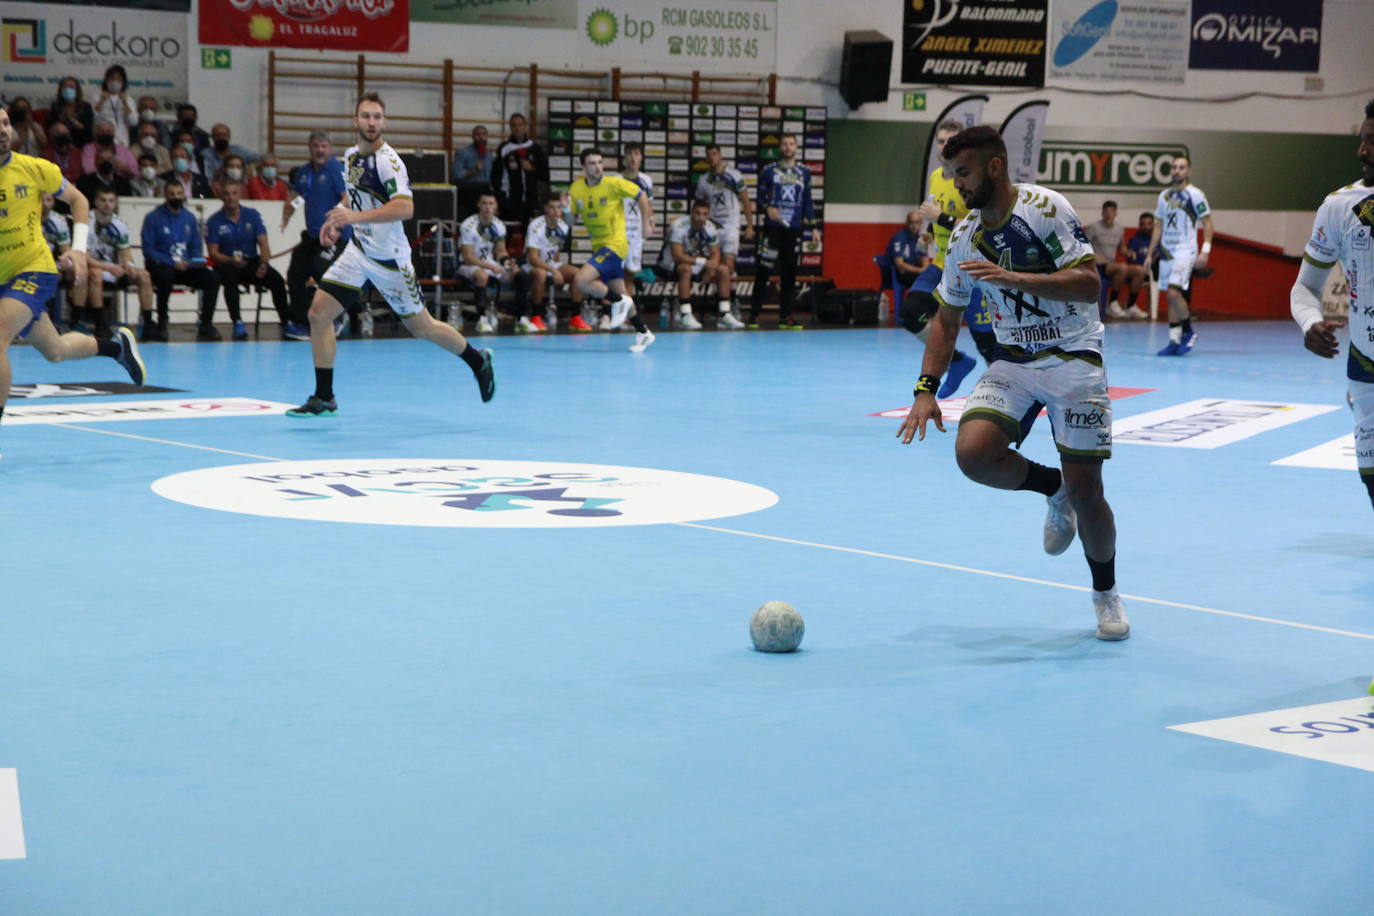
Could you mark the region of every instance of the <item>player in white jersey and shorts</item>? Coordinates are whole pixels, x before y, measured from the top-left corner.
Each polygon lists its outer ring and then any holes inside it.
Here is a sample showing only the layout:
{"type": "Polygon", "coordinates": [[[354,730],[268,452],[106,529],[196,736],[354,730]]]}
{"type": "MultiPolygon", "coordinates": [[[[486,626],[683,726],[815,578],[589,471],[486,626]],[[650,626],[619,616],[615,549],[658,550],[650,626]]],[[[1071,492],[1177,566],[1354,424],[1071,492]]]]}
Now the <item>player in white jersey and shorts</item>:
{"type": "Polygon", "coordinates": [[[496,393],[491,351],[473,348],[458,330],[433,318],[422,302],[403,225],[415,212],[406,169],[396,151],[384,141],[385,108],[378,94],[369,92],[356,103],[354,121],[358,142],[345,156],[346,194],[326,218],[319,235],[324,248],[332,248],[344,226],[353,226],[353,238],[324,274],[309,311],[312,353],[316,379],[315,391],[304,404],[285,413],[291,418],[332,417],[338,412],[332,383],[337,344],[334,324],[349,304],[359,301],[367,285],[375,287],[412,335],[431,341],[462,359],[473,372],[483,402],[489,401],[496,393]]]}
{"type": "Polygon", "coordinates": [[[1120,640],[1129,636],[1129,626],[1115,580],[1116,534],[1113,513],[1102,492],[1102,462],[1111,455],[1111,407],[1102,355],[1103,327],[1097,309],[1100,281],[1082,225],[1066,199],[1056,192],[1033,184],[1015,185],[1010,181],[1006,145],[995,128],[976,125],[954,135],[945,146],[957,190],[970,210],[952,232],[943,275],[935,294],[940,309],[931,324],[913,406],[898,433],[904,444],[925,436],[927,422],[945,431],[936,393],[952,355],[963,312],[977,286],[992,311],[998,358],[989,365],[966,402],[955,443],[958,466],[969,479],[999,489],[1035,491],[1047,496],[1049,507],[1043,533],[1043,548],[1053,556],[1065,551],[1078,533],[1090,568],[1099,640],[1120,640]],[[1010,447],[1023,439],[1026,424],[1044,405],[1048,409],[1062,469],[1038,465],[1010,447]]]}
{"type": "MultiPolygon", "coordinates": [[[[629,249],[623,264],[623,278],[627,295],[633,296],[635,292],[635,275],[643,269],[643,252],[645,233],[637,202],[627,199],[622,201],[625,217],[625,228],[629,249]]],[[[651,176],[641,171],[644,155],[643,146],[637,142],[629,142],[623,146],[620,176],[638,185],[651,202],[654,197],[654,184],[651,176]]],[[[600,330],[612,330],[609,315],[602,315],[600,330]]],[[[628,324],[623,324],[621,329],[629,329],[628,324]]]]}
{"type": "Polygon", "coordinates": [[[544,197],[542,214],[531,220],[525,232],[525,263],[522,270],[530,277],[533,297],[533,315],[528,319],[536,331],[551,330],[557,327],[556,290],[563,285],[570,287],[574,308],[568,329],[579,332],[587,332],[593,330],[578,312],[584,295],[576,283],[577,268],[566,260],[572,230],[563,217],[562,194],[550,193],[544,197]],[[548,323],[538,315],[542,306],[548,323]]]}
{"type": "MultiPolygon", "coordinates": [[[[678,217],[670,226],[655,271],[660,278],[676,284],[675,290],[667,298],[664,307],[675,313],[678,327],[685,330],[701,330],[701,325],[692,314],[692,287],[695,280],[720,286],[726,282],[726,269],[721,263],[718,227],[708,216],[709,204],[702,199],[693,200],[690,215],[678,217]]],[[[740,321],[733,325],[719,324],[722,329],[738,330],[744,326],[740,321]]],[[[730,314],[725,312],[722,319],[730,314]]]]}
{"type": "MultiPolygon", "coordinates": [[[[129,228],[116,214],[117,196],[112,188],[102,188],[95,192],[90,222],[89,247],[87,255],[88,311],[93,312],[98,336],[106,336],[101,332],[114,324],[106,320],[102,297],[106,287],[118,290],[133,286],[137,291],[141,314],[150,313],[153,307],[154,293],[151,274],[134,266],[129,228]]],[[[116,304],[113,309],[117,319],[119,310],[116,304]]]]}
{"type": "MultiPolygon", "coordinates": [[[[477,201],[478,212],[465,219],[459,229],[460,263],[458,275],[469,281],[473,289],[478,317],[477,330],[479,334],[496,334],[499,320],[496,305],[501,289],[512,287],[517,275],[515,261],[507,254],[505,243],[507,232],[504,221],[498,216],[498,203],[495,194],[489,191],[481,191],[477,201]]],[[[450,312],[450,322],[454,327],[461,328],[461,311],[455,307],[450,312]]]]}
{"type": "Polygon", "coordinates": [[[710,217],[720,228],[719,236],[723,267],[723,276],[719,290],[719,310],[718,327],[734,330],[744,328],[744,323],[738,317],[732,286],[742,233],[745,240],[752,241],[755,235],[753,206],[743,176],[737,169],[727,168],[719,144],[710,144],[705,148],[708,170],[699,180],[694,195],[697,199],[706,201],[710,207],[710,217]]]}
{"type": "Polygon", "coordinates": [[[1188,156],[1174,157],[1171,168],[1171,187],[1159,193],[1155,215],[1155,223],[1145,263],[1150,264],[1157,250],[1160,255],[1159,282],[1165,286],[1169,312],[1169,343],[1157,353],[1162,356],[1185,355],[1196,343],[1197,335],[1192,326],[1188,296],[1193,273],[1206,267],[1211,248],[1213,228],[1210,208],[1203,191],[1190,184],[1191,164],[1188,156]],[[1197,236],[1199,225],[1202,229],[1203,245],[1198,249],[1197,236]]]}

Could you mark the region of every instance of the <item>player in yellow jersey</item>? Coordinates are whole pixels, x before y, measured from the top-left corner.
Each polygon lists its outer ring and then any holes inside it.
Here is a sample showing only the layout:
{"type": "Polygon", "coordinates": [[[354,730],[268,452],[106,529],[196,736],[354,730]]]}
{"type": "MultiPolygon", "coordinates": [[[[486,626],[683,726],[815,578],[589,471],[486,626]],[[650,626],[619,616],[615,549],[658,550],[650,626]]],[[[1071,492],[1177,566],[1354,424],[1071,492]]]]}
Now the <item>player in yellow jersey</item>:
{"type": "Polygon", "coordinates": [[[630,319],[636,331],[636,339],[629,349],[633,352],[641,352],[653,342],[655,335],[648,329],[625,288],[623,263],[629,252],[629,244],[626,232],[624,200],[636,200],[645,237],[652,233],[652,210],[647,196],[638,184],[618,176],[604,174],[603,155],[596,147],[586,147],[580,154],[584,174],[569,187],[572,217],[581,221],[589,233],[593,250],[592,258],[579,269],[576,279],[578,287],[593,299],[604,299],[610,291],[616,297],[612,304],[611,325],[614,329],[630,319]]]}
{"type": "MultiPolygon", "coordinates": [[[[939,310],[933,294],[942,278],[951,232],[969,210],[954,184],[952,169],[943,154],[945,143],[965,126],[955,120],[940,122],[936,129],[936,150],[942,163],[929,174],[927,198],[917,211],[928,224],[936,246],[930,263],[922,272],[903,299],[900,315],[902,325],[924,341],[927,323],[939,310]]],[[[992,318],[982,301],[980,291],[976,291],[964,316],[979,352],[989,364],[994,359],[995,337],[992,330],[992,318]]],[[[947,375],[936,396],[944,398],[954,394],[962,381],[976,366],[976,359],[956,349],[947,375]]]]}
{"type": "Polygon", "coordinates": [[[98,339],[82,333],[59,334],[44,308],[57,289],[59,275],[42,231],[42,195],[49,192],[70,205],[75,224],[69,256],[84,261],[89,231],[89,204],[53,162],[12,152],[14,134],[7,111],[0,107],[0,416],[4,409],[12,382],[8,346],[16,336],[27,339],[50,363],[100,356],[112,357],[128,371],[135,384],[143,385],[147,377],[133,334],[121,327],[113,340],[98,339]]]}

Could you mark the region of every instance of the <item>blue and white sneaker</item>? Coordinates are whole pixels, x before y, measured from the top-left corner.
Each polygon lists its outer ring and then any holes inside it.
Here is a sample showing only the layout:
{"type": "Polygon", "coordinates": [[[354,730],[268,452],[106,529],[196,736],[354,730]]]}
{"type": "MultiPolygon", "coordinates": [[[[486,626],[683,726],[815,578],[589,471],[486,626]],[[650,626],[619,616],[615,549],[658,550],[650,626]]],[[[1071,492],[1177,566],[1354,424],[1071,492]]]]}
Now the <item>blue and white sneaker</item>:
{"type": "Polygon", "coordinates": [[[1157,352],[1156,356],[1173,356],[1180,355],[1179,346],[1180,348],[1180,342],[1170,341],[1166,346],[1157,352]]]}
{"type": "Polygon", "coordinates": [[[141,387],[147,382],[147,371],[139,353],[138,346],[135,336],[129,328],[121,326],[116,332],[114,340],[120,347],[120,353],[114,358],[129,374],[134,384],[141,387]]]}
{"type": "Polygon", "coordinates": [[[937,400],[949,397],[955,393],[964,379],[977,367],[977,360],[964,353],[961,358],[952,363],[944,380],[937,393],[937,400]]]}
{"type": "Polygon", "coordinates": [[[245,322],[241,321],[233,321],[232,332],[232,339],[235,341],[247,341],[249,337],[245,322]]]}
{"type": "Polygon", "coordinates": [[[1176,355],[1184,355],[1192,350],[1198,337],[1198,333],[1194,331],[1184,335],[1177,348],[1176,355]]]}
{"type": "Polygon", "coordinates": [[[310,341],[310,333],[308,328],[297,323],[293,322],[287,322],[282,329],[282,335],[284,340],[303,341],[310,341]]]}

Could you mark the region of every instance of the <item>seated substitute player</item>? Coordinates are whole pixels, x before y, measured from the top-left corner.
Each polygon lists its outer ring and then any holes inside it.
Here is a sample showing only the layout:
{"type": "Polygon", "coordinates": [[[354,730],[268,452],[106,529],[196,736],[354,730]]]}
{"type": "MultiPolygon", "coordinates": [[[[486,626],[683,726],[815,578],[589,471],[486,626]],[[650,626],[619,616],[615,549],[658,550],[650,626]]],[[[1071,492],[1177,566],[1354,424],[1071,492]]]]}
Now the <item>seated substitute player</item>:
{"type": "Polygon", "coordinates": [[[734,300],[732,285],[740,246],[741,231],[746,242],[754,239],[754,212],[750,196],[743,177],[737,169],[728,167],[719,145],[713,143],[706,146],[707,171],[698,181],[695,191],[695,198],[707,200],[710,205],[710,219],[719,226],[720,244],[724,273],[719,292],[719,327],[734,330],[745,328],[744,322],[737,315],[738,305],[734,300]]]}
{"type": "Polygon", "coordinates": [[[1121,303],[1125,308],[1126,317],[1134,319],[1146,319],[1150,314],[1139,306],[1139,295],[1142,289],[1148,289],[1153,270],[1157,270],[1157,263],[1151,265],[1147,260],[1149,247],[1155,221],[1153,213],[1142,213],[1139,218],[1137,229],[1129,241],[1124,244],[1126,269],[1123,296],[1121,303]]]}
{"type": "Polygon", "coordinates": [[[89,311],[93,312],[97,336],[107,336],[110,325],[119,323],[106,321],[103,303],[105,289],[122,290],[131,286],[136,289],[141,313],[150,312],[153,305],[153,290],[151,276],[147,271],[134,266],[130,232],[126,223],[116,215],[117,197],[112,190],[102,189],[96,193],[90,227],[90,245],[87,257],[89,311]]]}
{"type": "Polygon", "coordinates": [[[616,297],[612,303],[611,327],[618,327],[628,319],[636,330],[636,340],[629,348],[633,352],[643,352],[656,337],[646,326],[632,299],[625,291],[623,264],[629,249],[625,228],[623,200],[631,199],[637,202],[646,235],[652,234],[653,216],[648,197],[638,185],[618,176],[604,174],[603,155],[597,148],[588,146],[579,153],[584,173],[569,188],[573,217],[581,220],[590,235],[593,257],[579,269],[576,281],[583,293],[595,300],[604,300],[610,292],[616,297]]]}
{"type": "Polygon", "coordinates": [[[1159,193],[1147,262],[1159,251],[1159,283],[1165,285],[1169,311],[1169,343],[1157,353],[1162,356],[1185,355],[1195,346],[1197,335],[1192,326],[1188,293],[1193,272],[1205,268],[1212,247],[1213,227],[1210,209],[1204,193],[1190,182],[1191,164],[1188,156],[1174,157],[1171,169],[1171,186],[1159,193]],[[1198,249],[1197,234],[1200,224],[1204,243],[1198,249]]]}
{"type": "Polygon", "coordinates": [[[975,125],[950,138],[945,152],[953,164],[954,183],[971,211],[952,232],[946,269],[936,294],[941,306],[932,325],[911,411],[896,435],[905,443],[924,435],[929,421],[943,432],[942,414],[935,396],[940,374],[947,368],[962,315],[976,285],[992,303],[999,353],[969,395],[959,425],[955,446],[959,468],[971,480],[999,489],[1036,491],[1048,497],[1049,509],[1044,528],[1044,549],[1053,556],[1064,552],[1079,532],[1090,569],[1099,640],[1120,640],[1129,636],[1129,626],[1115,580],[1116,535],[1113,514],[1102,492],[1102,463],[1111,452],[1111,409],[1102,357],[1103,328],[1097,309],[1100,282],[1089,244],[1076,215],[1062,194],[1032,184],[1014,185],[1009,178],[1006,146],[995,128],[975,125]],[[1023,438],[1023,419],[1042,404],[1047,405],[1063,471],[1036,464],[1009,447],[1023,438]]]}
{"type": "MultiPolygon", "coordinates": [[[[676,293],[670,297],[664,307],[672,310],[678,317],[678,327],[688,330],[700,330],[700,322],[686,320],[692,316],[691,305],[692,287],[695,280],[720,285],[726,268],[721,262],[721,251],[718,231],[715,224],[709,217],[710,206],[707,201],[699,199],[693,202],[690,215],[678,217],[670,226],[666,241],[655,269],[662,279],[676,282],[676,293]]],[[[723,329],[738,329],[743,327],[742,322],[734,326],[720,325],[723,329]]]]}
{"type": "MultiPolygon", "coordinates": [[[[88,270],[85,258],[71,255],[72,234],[66,216],[54,209],[55,199],[53,194],[45,192],[41,197],[41,209],[42,235],[54,260],[61,286],[66,289],[70,312],[70,324],[74,327],[79,324],[83,316],[87,293],[88,270]]],[[[60,323],[60,315],[55,313],[54,323],[60,323]]],[[[52,299],[56,298],[57,288],[53,289],[52,299]]]]}
{"type": "Polygon", "coordinates": [[[358,143],[345,153],[345,194],[339,205],[328,212],[320,231],[320,245],[331,249],[344,227],[353,226],[353,238],[324,274],[309,311],[311,346],[316,382],[315,392],[299,407],[287,411],[286,416],[299,418],[332,417],[338,413],[332,382],[337,344],[334,322],[343,315],[346,306],[358,302],[367,283],[376,288],[412,335],[432,342],[462,359],[474,374],[483,403],[492,400],[496,387],[491,351],[473,348],[458,330],[433,318],[423,304],[410,258],[410,246],[402,223],[413,216],[414,208],[406,168],[396,151],[384,140],[385,108],[378,94],[369,91],[356,102],[354,122],[358,143]]]}
{"type": "Polygon", "coordinates": [[[1340,352],[1335,332],[1341,323],[1324,320],[1321,297],[1329,270],[1339,262],[1349,285],[1349,319],[1350,337],[1347,371],[1348,401],[1353,411],[1356,460],[1361,478],[1374,505],[1374,237],[1374,99],[1366,104],[1357,150],[1362,179],[1329,194],[1320,206],[1290,298],[1292,314],[1304,332],[1303,346],[1320,357],[1332,359],[1340,352]]]}
{"type": "Polygon", "coordinates": [[[533,315],[527,320],[535,331],[544,331],[557,327],[556,289],[565,285],[570,288],[574,307],[568,329],[584,333],[593,330],[579,314],[583,294],[575,281],[579,270],[564,259],[571,237],[571,229],[563,219],[562,196],[553,192],[545,197],[542,214],[532,219],[525,232],[525,272],[530,276],[533,294],[533,315]],[[547,316],[547,325],[540,316],[541,305],[547,316]]]}
{"type": "MultiPolygon", "coordinates": [[[[496,333],[499,319],[496,304],[501,288],[512,286],[516,265],[514,259],[507,254],[505,245],[506,233],[505,222],[497,216],[498,202],[494,192],[484,191],[479,194],[477,203],[478,211],[462,222],[459,231],[460,255],[461,263],[457,272],[473,286],[478,317],[477,332],[484,335],[496,333]]],[[[461,311],[455,307],[450,313],[450,323],[458,322],[454,327],[461,327],[461,311]]]]}
{"type": "MultiPolygon", "coordinates": [[[[640,215],[636,199],[626,199],[622,203],[625,210],[626,232],[629,249],[623,268],[626,293],[633,297],[635,290],[634,276],[643,269],[644,228],[640,222],[640,215]]],[[[654,197],[654,185],[651,177],[641,171],[644,155],[643,146],[635,141],[624,145],[622,156],[622,168],[620,176],[638,185],[651,202],[654,197]]],[[[603,325],[599,330],[613,330],[608,316],[603,316],[603,325]]]]}
{"type": "Polygon", "coordinates": [[[146,383],[146,372],[132,333],[121,327],[113,340],[103,340],[79,333],[58,333],[44,307],[58,287],[58,273],[41,228],[42,195],[51,194],[68,205],[75,220],[69,257],[83,266],[89,233],[89,204],[53,162],[12,152],[10,148],[13,137],[7,112],[0,106],[0,198],[6,205],[0,208],[0,418],[13,382],[8,355],[10,343],[17,337],[26,340],[51,363],[106,355],[121,363],[137,386],[146,383]]]}
{"type": "Polygon", "coordinates": [[[222,209],[209,218],[206,229],[207,248],[233,323],[233,340],[248,340],[248,332],[240,311],[240,285],[268,291],[279,318],[283,340],[290,320],[285,282],[280,273],[270,266],[271,253],[266,226],[261,214],[254,208],[241,206],[240,201],[243,185],[239,180],[227,179],[221,183],[222,209]]]}

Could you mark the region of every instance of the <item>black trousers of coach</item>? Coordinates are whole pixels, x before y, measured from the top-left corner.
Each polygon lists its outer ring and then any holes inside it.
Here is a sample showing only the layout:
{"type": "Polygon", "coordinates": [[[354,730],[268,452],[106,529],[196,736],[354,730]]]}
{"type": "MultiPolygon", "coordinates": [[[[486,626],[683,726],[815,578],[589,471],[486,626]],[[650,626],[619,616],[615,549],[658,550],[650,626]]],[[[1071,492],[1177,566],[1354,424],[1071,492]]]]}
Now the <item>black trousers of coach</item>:
{"type": "Polygon", "coordinates": [[[219,282],[214,273],[204,265],[192,266],[180,271],[169,264],[150,262],[148,268],[154,286],[159,324],[165,328],[168,322],[168,305],[173,285],[179,285],[198,290],[200,294],[200,305],[199,320],[203,323],[208,323],[218,294],[219,282]]]}
{"type": "Polygon", "coordinates": [[[769,224],[764,227],[764,237],[756,256],[756,268],[754,288],[752,292],[749,324],[757,323],[772,270],[776,267],[780,276],[779,299],[779,320],[788,318],[792,312],[795,295],[800,230],[778,225],[769,224]],[[770,256],[765,256],[765,248],[770,256]]]}
{"type": "Polygon", "coordinates": [[[262,277],[257,276],[260,258],[250,258],[243,267],[236,266],[232,261],[216,265],[215,272],[222,289],[231,320],[240,321],[240,285],[266,290],[271,294],[273,305],[283,326],[289,319],[286,285],[280,273],[269,266],[262,277]]]}
{"type": "Polygon", "coordinates": [[[299,242],[292,252],[286,276],[286,285],[289,291],[289,310],[290,320],[303,325],[308,324],[308,313],[313,294],[308,281],[313,279],[318,283],[334,259],[348,242],[343,239],[330,250],[322,246],[317,235],[302,230],[299,242]]]}

